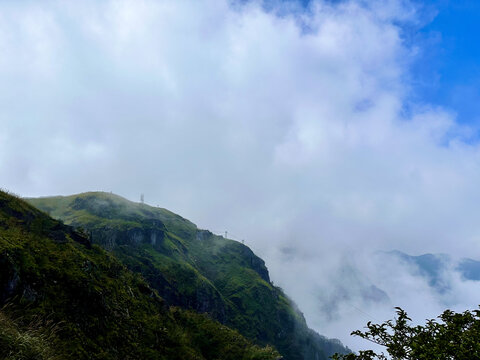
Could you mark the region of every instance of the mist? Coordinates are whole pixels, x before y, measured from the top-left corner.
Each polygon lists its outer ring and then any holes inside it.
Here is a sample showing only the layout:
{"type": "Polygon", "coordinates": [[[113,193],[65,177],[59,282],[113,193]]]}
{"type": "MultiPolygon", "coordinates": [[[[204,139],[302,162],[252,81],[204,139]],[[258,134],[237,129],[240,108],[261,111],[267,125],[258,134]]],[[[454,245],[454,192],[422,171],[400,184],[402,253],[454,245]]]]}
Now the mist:
{"type": "Polygon", "coordinates": [[[405,264],[375,260],[375,252],[397,249],[410,254],[441,253],[480,259],[480,227],[477,216],[480,193],[480,162],[477,129],[458,120],[454,110],[416,100],[411,68],[422,55],[422,45],[406,39],[406,32],[421,28],[429,18],[417,3],[406,1],[312,1],[306,9],[293,2],[266,1],[89,1],[80,2],[46,1],[41,5],[34,1],[0,2],[0,178],[2,186],[25,197],[77,193],[92,190],[111,191],[136,201],[145,193],[145,202],[175,211],[202,227],[243,241],[265,259],[275,283],[283,287],[304,312],[309,325],[328,337],[337,337],[355,349],[360,345],[348,335],[371,319],[383,321],[393,316],[393,306],[403,306],[411,316],[422,320],[439,314],[447,307],[473,307],[478,296],[475,283],[450,275],[459,295],[449,299],[434,292],[423,279],[409,272],[405,264]],[[385,293],[373,291],[382,300],[366,300],[359,295],[372,284],[385,293]]]}

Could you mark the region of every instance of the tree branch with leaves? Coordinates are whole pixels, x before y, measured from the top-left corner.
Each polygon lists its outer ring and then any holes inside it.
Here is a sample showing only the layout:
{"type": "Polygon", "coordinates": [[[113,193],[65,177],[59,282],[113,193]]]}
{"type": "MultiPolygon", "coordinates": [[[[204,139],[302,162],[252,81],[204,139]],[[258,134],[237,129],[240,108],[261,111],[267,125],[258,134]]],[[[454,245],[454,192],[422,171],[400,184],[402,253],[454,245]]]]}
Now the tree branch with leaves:
{"type": "Polygon", "coordinates": [[[350,335],[358,336],[385,348],[386,353],[377,353],[372,350],[361,351],[357,354],[336,354],[332,356],[332,360],[385,360],[389,359],[398,360],[408,359],[417,360],[471,360],[480,359],[480,310],[466,311],[462,313],[456,313],[450,310],[446,310],[436,319],[427,320],[425,325],[411,326],[412,321],[404,310],[397,306],[396,311],[397,315],[394,320],[389,320],[381,324],[375,324],[368,322],[365,331],[356,330],[350,335]]]}

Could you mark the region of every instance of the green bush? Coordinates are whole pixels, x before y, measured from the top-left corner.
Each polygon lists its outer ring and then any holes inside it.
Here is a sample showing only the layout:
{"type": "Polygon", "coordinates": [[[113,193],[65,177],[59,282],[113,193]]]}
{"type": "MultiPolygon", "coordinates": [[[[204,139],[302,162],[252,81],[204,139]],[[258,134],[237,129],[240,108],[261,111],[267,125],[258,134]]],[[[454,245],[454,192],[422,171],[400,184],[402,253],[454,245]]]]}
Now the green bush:
{"type": "Polygon", "coordinates": [[[389,320],[381,324],[375,324],[368,322],[366,331],[355,330],[352,334],[358,336],[384,347],[388,356],[383,353],[376,353],[372,350],[360,351],[359,354],[334,355],[333,360],[371,360],[375,359],[384,360],[390,359],[403,360],[431,360],[471,360],[480,359],[480,310],[466,311],[462,313],[456,313],[450,310],[445,311],[436,319],[429,319],[425,325],[411,326],[411,320],[402,308],[397,308],[397,316],[393,321],[389,320]]]}

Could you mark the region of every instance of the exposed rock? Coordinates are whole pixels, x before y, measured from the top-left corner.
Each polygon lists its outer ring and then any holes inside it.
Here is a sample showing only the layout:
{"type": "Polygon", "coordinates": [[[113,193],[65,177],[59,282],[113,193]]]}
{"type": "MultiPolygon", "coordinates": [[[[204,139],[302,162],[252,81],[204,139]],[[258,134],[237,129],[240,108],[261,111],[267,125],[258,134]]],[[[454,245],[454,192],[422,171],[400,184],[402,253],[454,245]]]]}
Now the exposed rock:
{"type": "Polygon", "coordinates": [[[207,240],[213,236],[213,233],[207,230],[202,230],[198,229],[196,233],[196,240],[201,241],[207,240]]]}

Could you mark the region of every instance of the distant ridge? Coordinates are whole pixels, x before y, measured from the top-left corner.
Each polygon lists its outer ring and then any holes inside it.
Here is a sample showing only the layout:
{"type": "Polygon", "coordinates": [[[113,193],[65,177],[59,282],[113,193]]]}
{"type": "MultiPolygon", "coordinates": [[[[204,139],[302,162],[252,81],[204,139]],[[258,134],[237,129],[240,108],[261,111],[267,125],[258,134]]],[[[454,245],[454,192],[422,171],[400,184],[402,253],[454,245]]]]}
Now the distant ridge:
{"type": "Polygon", "coordinates": [[[396,250],[385,253],[388,255],[393,256],[417,268],[417,275],[424,277],[428,280],[429,285],[440,292],[444,292],[450,289],[449,285],[443,278],[442,274],[446,271],[451,271],[458,272],[464,280],[476,281],[480,281],[480,261],[467,258],[456,259],[446,254],[424,254],[416,256],[409,255],[403,252],[396,250]]]}

